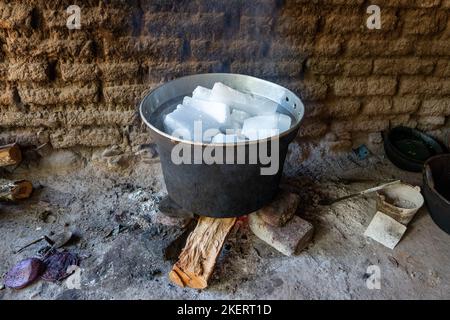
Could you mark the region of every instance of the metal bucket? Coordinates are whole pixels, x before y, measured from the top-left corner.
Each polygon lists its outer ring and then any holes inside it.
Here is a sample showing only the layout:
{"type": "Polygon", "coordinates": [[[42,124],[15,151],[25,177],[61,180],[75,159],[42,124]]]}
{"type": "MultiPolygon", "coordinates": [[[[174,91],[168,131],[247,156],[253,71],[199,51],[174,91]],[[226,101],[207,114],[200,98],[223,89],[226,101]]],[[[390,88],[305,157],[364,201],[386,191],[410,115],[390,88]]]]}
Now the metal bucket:
{"type": "Polygon", "coordinates": [[[276,84],[250,76],[234,74],[199,74],[176,79],[161,86],[150,92],[141,102],[140,111],[142,119],[150,129],[150,133],[156,142],[160,156],[165,183],[170,198],[184,209],[199,215],[214,217],[233,217],[245,215],[257,210],[267,204],[273,199],[277,192],[289,143],[296,137],[304,112],[304,106],[300,99],[292,92],[276,84]],[[285,94],[278,110],[290,115],[293,119],[291,128],[277,136],[257,141],[249,141],[232,144],[209,144],[178,139],[164,132],[163,127],[163,116],[172,111],[184,96],[190,96],[197,86],[212,88],[216,82],[221,82],[239,91],[251,93],[276,101],[272,94],[277,90],[283,89],[285,94]],[[279,167],[273,175],[262,175],[260,170],[271,166],[258,158],[257,162],[240,164],[235,162],[231,164],[229,162],[208,164],[203,161],[197,164],[177,164],[172,161],[172,151],[175,146],[190,149],[192,159],[196,148],[203,151],[210,145],[221,149],[225,158],[229,155],[236,160],[237,155],[244,151],[247,158],[254,148],[265,142],[269,143],[267,147],[270,151],[272,146],[279,145],[276,155],[269,155],[278,157],[279,167]]]}
{"type": "Polygon", "coordinates": [[[377,192],[377,210],[382,212],[390,216],[399,222],[407,226],[417,212],[424,204],[424,199],[421,193],[420,187],[409,185],[405,183],[401,183],[386,188],[377,192]]]}

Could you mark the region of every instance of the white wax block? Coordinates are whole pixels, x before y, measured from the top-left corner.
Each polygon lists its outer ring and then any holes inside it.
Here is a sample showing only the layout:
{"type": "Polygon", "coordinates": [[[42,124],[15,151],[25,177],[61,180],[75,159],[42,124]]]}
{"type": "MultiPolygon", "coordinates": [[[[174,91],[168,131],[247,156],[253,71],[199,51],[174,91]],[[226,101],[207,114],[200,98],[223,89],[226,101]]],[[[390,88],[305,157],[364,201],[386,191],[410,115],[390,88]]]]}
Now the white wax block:
{"type": "Polygon", "coordinates": [[[236,121],[232,120],[220,127],[220,129],[223,133],[232,134],[236,134],[241,132],[242,130],[242,124],[236,121]]]}
{"type": "Polygon", "coordinates": [[[260,115],[271,114],[276,113],[277,109],[278,109],[279,103],[278,103],[266,98],[258,96],[254,96],[255,101],[254,106],[258,109],[256,110],[256,114],[260,115]]]}
{"type": "Polygon", "coordinates": [[[185,97],[183,101],[183,105],[189,107],[194,108],[199,111],[209,116],[217,121],[221,125],[228,123],[230,119],[230,108],[226,104],[218,102],[210,101],[203,100],[189,97],[185,97]]]}
{"type": "Polygon", "coordinates": [[[192,97],[197,99],[210,100],[211,96],[212,90],[201,86],[198,86],[193,92],[192,97]]]}
{"type": "Polygon", "coordinates": [[[187,107],[179,104],[176,109],[171,113],[166,115],[164,119],[164,125],[166,133],[192,141],[202,141],[209,142],[214,135],[218,133],[220,124],[214,119],[195,109],[187,107]],[[208,137],[204,134],[208,131],[208,137]]]}
{"type": "Polygon", "coordinates": [[[215,101],[220,101],[226,103],[226,102],[233,103],[240,105],[246,105],[250,101],[251,97],[249,94],[245,94],[232,88],[227,86],[219,82],[214,84],[211,94],[211,99],[215,101]]]}
{"type": "Polygon", "coordinates": [[[232,107],[248,113],[252,115],[260,115],[264,114],[275,113],[278,107],[278,104],[268,99],[260,97],[256,97],[250,94],[243,93],[239,91],[229,87],[221,83],[216,83],[212,90],[211,96],[210,100],[221,102],[231,106],[232,107]]]}
{"type": "Polygon", "coordinates": [[[245,142],[246,140],[245,138],[237,134],[224,134],[220,133],[213,137],[212,142],[213,143],[230,143],[245,142]]]}
{"type": "Polygon", "coordinates": [[[375,215],[365,232],[364,235],[371,238],[389,248],[393,250],[401,239],[407,228],[405,226],[389,216],[383,213],[378,211],[375,215]]]}
{"type": "Polygon", "coordinates": [[[230,116],[231,120],[241,124],[243,124],[245,120],[251,117],[252,116],[248,113],[244,111],[237,109],[233,109],[230,116]]]}
{"type": "Polygon", "coordinates": [[[278,135],[285,131],[289,129],[291,125],[291,118],[285,114],[275,113],[277,114],[258,116],[250,118],[245,120],[243,125],[242,134],[246,136],[251,140],[264,139],[273,136],[278,135]]]}

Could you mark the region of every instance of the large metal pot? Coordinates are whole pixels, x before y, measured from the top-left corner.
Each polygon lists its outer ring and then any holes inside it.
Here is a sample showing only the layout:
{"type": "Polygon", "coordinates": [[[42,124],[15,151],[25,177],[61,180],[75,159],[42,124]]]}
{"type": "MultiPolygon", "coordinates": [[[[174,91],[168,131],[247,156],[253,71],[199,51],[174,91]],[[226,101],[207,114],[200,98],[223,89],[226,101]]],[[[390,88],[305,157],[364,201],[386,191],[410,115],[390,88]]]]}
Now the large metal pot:
{"type": "Polygon", "coordinates": [[[304,112],[304,106],[300,99],[292,92],[276,84],[250,76],[234,74],[199,74],[176,79],[157,88],[148,94],[141,103],[140,107],[141,117],[150,129],[150,133],[158,146],[165,183],[170,198],[183,208],[196,214],[213,217],[229,217],[245,215],[259,209],[270,202],[277,192],[289,143],[296,137],[304,112]],[[238,152],[244,151],[246,155],[259,143],[267,141],[269,150],[274,144],[279,143],[277,154],[279,158],[279,166],[274,175],[261,175],[261,168],[269,166],[258,159],[257,163],[251,164],[227,164],[207,164],[203,161],[199,164],[175,164],[171,158],[172,151],[175,146],[191,148],[193,154],[195,147],[204,150],[210,144],[188,141],[176,138],[164,132],[163,127],[163,116],[172,111],[184,96],[189,96],[198,85],[210,88],[217,82],[221,82],[228,86],[244,92],[249,92],[276,101],[271,95],[276,90],[284,89],[285,95],[279,107],[293,118],[293,124],[289,130],[277,136],[263,140],[242,142],[230,145],[213,145],[222,148],[224,155],[234,155],[235,160],[238,152]]]}
{"type": "Polygon", "coordinates": [[[450,154],[443,154],[430,158],[425,164],[423,172],[424,186],[423,191],[430,214],[433,220],[441,229],[450,234],[450,154]]]}

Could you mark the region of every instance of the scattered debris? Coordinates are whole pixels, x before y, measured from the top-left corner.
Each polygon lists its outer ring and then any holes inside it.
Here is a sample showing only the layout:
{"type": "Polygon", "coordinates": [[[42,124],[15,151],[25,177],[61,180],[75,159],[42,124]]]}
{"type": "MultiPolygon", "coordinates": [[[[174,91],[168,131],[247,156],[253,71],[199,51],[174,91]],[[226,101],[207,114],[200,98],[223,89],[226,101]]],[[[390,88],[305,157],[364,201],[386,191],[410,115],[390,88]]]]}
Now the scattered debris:
{"type": "Polygon", "coordinates": [[[79,266],[80,261],[78,256],[74,253],[66,251],[61,252],[54,250],[54,252],[50,253],[43,261],[46,268],[41,277],[43,280],[53,282],[63,280],[72,274],[68,272],[70,266],[79,266]]]}
{"type": "Polygon", "coordinates": [[[367,158],[370,154],[370,152],[368,148],[364,145],[362,145],[355,149],[353,149],[353,151],[359,160],[362,160],[360,161],[367,159],[367,158]]]}
{"type": "Polygon", "coordinates": [[[398,261],[395,257],[391,256],[388,256],[388,260],[396,267],[400,267],[398,266],[400,265],[398,261]]]}
{"type": "Polygon", "coordinates": [[[217,258],[222,248],[226,238],[236,222],[236,218],[230,218],[218,219],[206,217],[201,217],[194,231],[189,236],[186,244],[177,261],[168,276],[172,282],[182,287],[186,286],[197,289],[202,289],[206,288],[215,266],[217,258]]]}
{"type": "Polygon", "coordinates": [[[106,233],[104,238],[108,238],[112,236],[116,236],[121,233],[126,231],[132,226],[127,226],[120,224],[119,224],[114,227],[115,228],[108,229],[108,231],[106,233]]]}
{"type": "Polygon", "coordinates": [[[60,248],[67,244],[68,242],[72,240],[74,235],[73,232],[69,231],[65,231],[63,232],[55,235],[50,239],[52,239],[54,243],[53,243],[52,247],[56,249],[60,248]]]}
{"type": "Polygon", "coordinates": [[[13,252],[16,254],[21,252],[25,249],[44,240],[50,245],[52,245],[54,244],[53,240],[46,236],[43,236],[39,238],[35,240],[34,240],[27,244],[23,246],[19,249],[13,252]]]}
{"type": "Polygon", "coordinates": [[[280,252],[287,256],[295,255],[305,248],[312,238],[314,229],[312,224],[305,220],[295,215],[287,224],[282,227],[276,227],[267,223],[257,214],[253,214],[249,215],[249,226],[253,233],[259,238],[280,252]]]}
{"type": "Polygon", "coordinates": [[[383,213],[378,211],[369,225],[364,234],[365,236],[369,237],[378,242],[391,249],[394,249],[401,239],[407,228],[405,226],[389,216],[383,213]]]}
{"type": "Polygon", "coordinates": [[[18,145],[16,144],[11,144],[9,145],[5,145],[0,147],[0,167],[14,165],[18,165],[22,160],[22,154],[20,149],[18,145]]]}
{"type": "Polygon", "coordinates": [[[25,199],[29,198],[33,190],[33,187],[32,183],[26,180],[13,181],[4,179],[0,179],[0,201],[13,201],[25,199]]]}
{"type": "Polygon", "coordinates": [[[5,275],[4,286],[15,289],[20,289],[24,288],[35,281],[38,278],[45,268],[44,263],[40,259],[36,258],[29,258],[21,261],[17,264],[5,275]]]}

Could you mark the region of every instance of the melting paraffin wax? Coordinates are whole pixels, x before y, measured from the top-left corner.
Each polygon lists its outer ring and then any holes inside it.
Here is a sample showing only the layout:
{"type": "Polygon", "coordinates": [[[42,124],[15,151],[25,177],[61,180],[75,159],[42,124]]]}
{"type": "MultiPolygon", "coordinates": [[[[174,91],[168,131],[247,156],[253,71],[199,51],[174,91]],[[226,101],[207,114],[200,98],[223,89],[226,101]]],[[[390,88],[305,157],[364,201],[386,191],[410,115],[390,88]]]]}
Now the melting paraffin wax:
{"type": "Polygon", "coordinates": [[[220,133],[213,137],[212,142],[213,143],[231,143],[244,142],[247,140],[242,135],[234,134],[226,134],[220,133]]]}
{"type": "Polygon", "coordinates": [[[182,103],[174,111],[164,117],[164,126],[167,133],[181,137],[186,140],[219,143],[234,143],[249,140],[263,139],[280,134],[290,128],[292,120],[289,116],[277,112],[278,107],[285,94],[285,90],[281,89],[272,95],[279,98],[279,103],[262,97],[240,92],[221,83],[215,83],[212,89],[199,86],[193,91],[192,97],[185,96],[182,103]],[[201,130],[195,133],[194,131],[201,122],[201,130]],[[201,137],[196,136],[206,133],[208,135],[201,137]],[[197,127],[193,127],[196,121],[197,127]]]}
{"type": "Polygon", "coordinates": [[[212,90],[201,86],[197,86],[195,90],[193,92],[192,97],[198,99],[206,100],[210,101],[212,90]]]}
{"type": "Polygon", "coordinates": [[[219,124],[224,125],[230,121],[230,108],[226,104],[218,102],[203,100],[189,97],[185,97],[183,101],[183,105],[187,107],[191,107],[207,115],[216,120],[219,124]]]}
{"type": "Polygon", "coordinates": [[[220,132],[219,131],[220,124],[216,120],[196,109],[187,107],[183,105],[178,105],[176,109],[171,113],[166,115],[164,122],[165,131],[170,134],[187,140],[196,141],[210,142],[213,136],[220,132]],[[196,128],[200,129],[197,133],[196,128]]]}
{"type": "Polygon", "coordinates": [[[243,125],[242,134],[252,140],[264,139],[272,136],[277,135],[289,129],[291,125],[291,118],[285,114],[275,113],[277,114],[258,116],[246,119],[243,125]]]}
{"type": "Polygon", "coordinates": [[[270,100],[262,97],[255,97],[249,94],[243,93],[227,86],[221,83],[216,83],[213,88],[210,98],[211,101],[216,101],[224,103],[234,108],[239,110],[244,111],[252,115],[256,115],[271,114],[276,113],[279,103],[270,100]]]}
{"type": "Polygon", "coordinates": [[[238,110],[239,109],[234,109],[231,113],[230,117],[232,122],[233,121],[234,121],[238,123],[242,126],[242,125],[246,119],[251,117],[251,115],[244,111],[238,110]]]}

